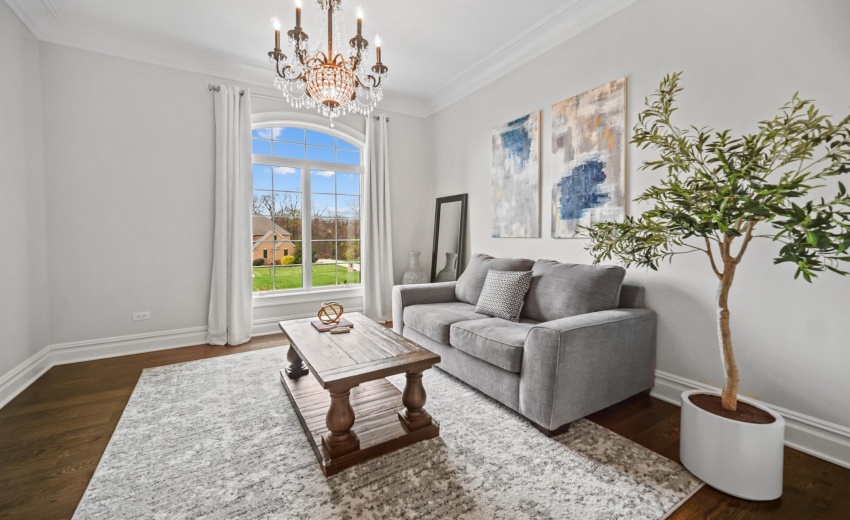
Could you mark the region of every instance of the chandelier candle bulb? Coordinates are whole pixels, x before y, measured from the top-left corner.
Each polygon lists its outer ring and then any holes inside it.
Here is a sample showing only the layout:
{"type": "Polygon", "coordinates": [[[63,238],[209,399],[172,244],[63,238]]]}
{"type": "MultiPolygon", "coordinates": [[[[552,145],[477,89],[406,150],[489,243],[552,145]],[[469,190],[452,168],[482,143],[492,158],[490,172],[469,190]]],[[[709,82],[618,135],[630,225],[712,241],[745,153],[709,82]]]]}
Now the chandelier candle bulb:
{"type": "Polygon", "coordinates": [[[301,8],[302,4],[301,0],[297,0],[295,1],[296,9],[296,28],[300,28],[301,26],[301,8]]]}
{"type": "Polygon", "coordinates": [[[276,17],[271,19],[272,21],[275,32],[275,51],[280,51],[280,28],[281,26],[279,21],[276,17]]]}
{"type": "Polygon", "coordinates": [[[358,36],[362,36],[362,30],[363,14],[362,9],[358,9],[357,18],[357,34],[358,36]]]}
{"type": "Polygon", "coordinates": [[[376,53],[377,63],[381,63],[381,41],[380,37],[377,33],[375,37],[376,53]]]}

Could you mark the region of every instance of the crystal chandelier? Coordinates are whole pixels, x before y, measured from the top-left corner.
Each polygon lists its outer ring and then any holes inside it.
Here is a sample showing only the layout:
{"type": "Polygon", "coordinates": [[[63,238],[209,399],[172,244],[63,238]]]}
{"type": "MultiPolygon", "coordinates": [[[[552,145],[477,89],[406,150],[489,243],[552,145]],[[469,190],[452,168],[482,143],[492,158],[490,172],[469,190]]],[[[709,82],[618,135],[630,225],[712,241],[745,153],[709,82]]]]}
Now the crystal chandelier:
{"type": "Polygon", "coordinates": [[[282,52],[280,38],[280,24],[277,19],[273,19],[275,34],[275,49],[267,54],[276,74],[274,83],[293,108],[317,108],[321,114],[332,119],[350,113],[369,114],[382,98],[381,82],[387,78],[388,69],[381,61],[381,41],[376,35],[376,63],[367,72],[364,63],[368,58],[369,41],[362,37],[362,13],[358,13],[356,36],[350,39],[346,56],[341,51],[334,55],[335,49],[343,50],[342,37],[344,29],[341,0],[317,0],[320,13],[327,12],[327,24],[321,21],[317,24],[318,39],[314,43],[301,28],[301,0],[296,0],[296,21],[294,29],[288,31],[289,57],[282,52]],[[326,51],[321,45],[325,39],[328,45],[326,51]]]}

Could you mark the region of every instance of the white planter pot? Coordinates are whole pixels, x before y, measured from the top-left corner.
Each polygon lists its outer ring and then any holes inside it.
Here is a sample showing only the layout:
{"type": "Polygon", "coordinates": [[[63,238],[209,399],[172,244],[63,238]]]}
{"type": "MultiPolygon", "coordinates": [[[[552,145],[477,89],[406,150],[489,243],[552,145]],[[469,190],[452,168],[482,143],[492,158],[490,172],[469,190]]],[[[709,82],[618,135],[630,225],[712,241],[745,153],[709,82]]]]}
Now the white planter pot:
{"type": "Polygon", "coordinates": [[[785,420],[768,408],[748,403],[770,414],[775,418],[775,422],[768,424],[753,424],[728,419],[703,410],[692,403],[688,396],[695,394],[719,395],[715,393],[691,390],[681,393],[681,427],[680,456],[682,463],[688,470],[714,488],[739,498],[751,500],[771,500],[779,498],[782,494],[785,420]]]}

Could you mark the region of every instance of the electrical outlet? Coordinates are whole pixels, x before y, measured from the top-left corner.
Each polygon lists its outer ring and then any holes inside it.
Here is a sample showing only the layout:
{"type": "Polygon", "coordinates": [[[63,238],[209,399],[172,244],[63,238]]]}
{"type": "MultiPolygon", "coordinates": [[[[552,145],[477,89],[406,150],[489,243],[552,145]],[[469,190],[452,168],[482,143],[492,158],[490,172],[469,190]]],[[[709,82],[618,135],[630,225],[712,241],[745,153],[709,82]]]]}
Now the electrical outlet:
{"type": "Polygon", "coordinates": [[[150,313],[149,311],[146,311],[142,312],[136,312],[132,314],[132,319],[135,321],[145,320],[149,320],[150,318],[150,313]]]}

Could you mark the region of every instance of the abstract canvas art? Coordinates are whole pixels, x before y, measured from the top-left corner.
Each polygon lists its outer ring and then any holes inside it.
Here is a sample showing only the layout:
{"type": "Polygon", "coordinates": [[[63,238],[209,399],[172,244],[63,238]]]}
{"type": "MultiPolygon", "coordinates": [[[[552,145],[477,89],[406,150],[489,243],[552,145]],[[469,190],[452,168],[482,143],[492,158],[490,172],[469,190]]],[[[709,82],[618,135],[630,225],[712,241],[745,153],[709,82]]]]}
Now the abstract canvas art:
{"type": "Polygon", "coordinates": [[[540,237],[540,161],[540,131],[541,113],[537,111],[494,129],[492,136],[492,182],[494,201],[492,216],[492,237],[540,237]]]}
{"type": "Polygon", "coordinates": [[[596,222],[623,219],[625,212],[625,135],[626,77],[612,82],[553,105],[552,124],[552,146],[554,179],[552,213],[552,238],[576,238],[580,226],[589,226],[596,222]]]}

